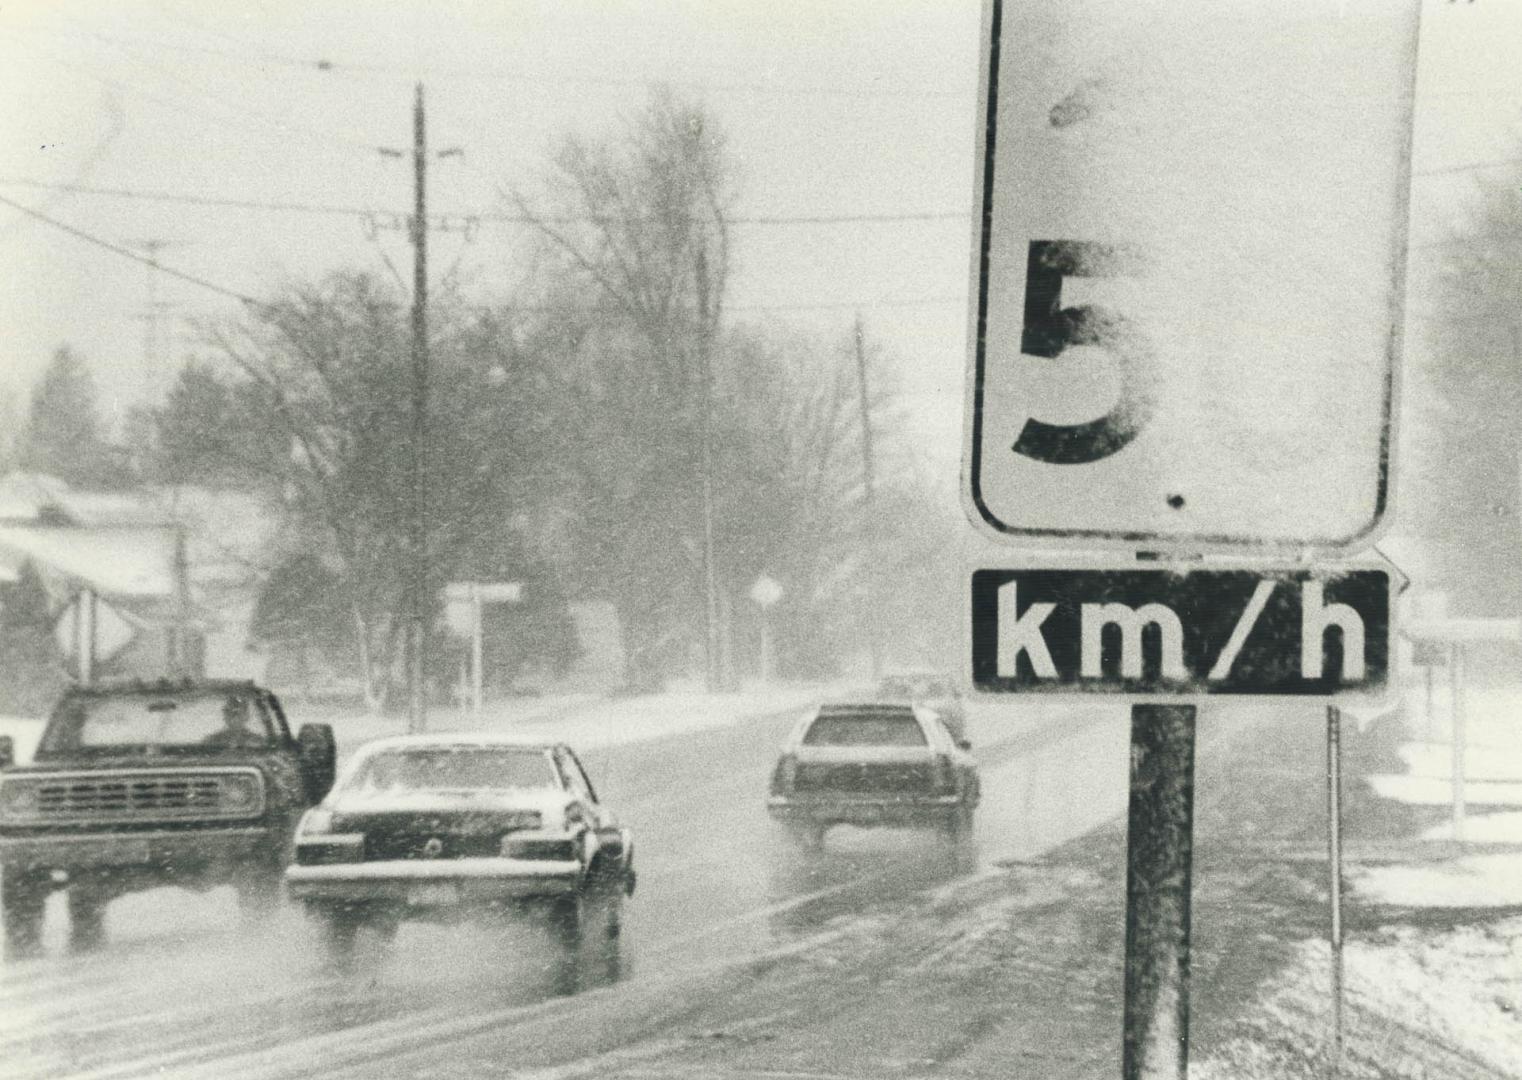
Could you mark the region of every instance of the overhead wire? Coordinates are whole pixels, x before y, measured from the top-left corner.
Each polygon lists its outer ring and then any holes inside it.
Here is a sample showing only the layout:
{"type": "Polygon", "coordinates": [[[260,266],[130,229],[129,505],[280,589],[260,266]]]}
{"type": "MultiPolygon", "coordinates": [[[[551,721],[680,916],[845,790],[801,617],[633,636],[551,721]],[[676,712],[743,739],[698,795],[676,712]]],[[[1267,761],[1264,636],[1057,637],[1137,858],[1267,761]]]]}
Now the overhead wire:
{"type": "MultiPolygon", "coordinates": [[[[355,205],[304,202],[292,200],[259,200],[190,194],[148,189],[139,189],[45,181],[24,177],[0,177],[0,186],[15,186],[121,198],[133,200],[214,207],[355,217],[405,217],[405,212],[355,205]]],[[[727,224],[759,226],[800,226],[822,224],[864,224],[933,221],[968,221],[972,211],[902,211],[863,213],[737,214],[726,218],[727,224]]],[[[500,211],[432,213],[429,220],[452,221],[463,219],[522,224],[546,223],[563,224],[604,220],[592,215],[537,215],[530,213],[500,211]]]]}
{"type": "MultiPolygon", "coordinates": [[[[169,276],[255,308],[270,308],[268,303],[200,276],[186,272],[134,251],[127,247],[66,223],[0,194],[0,203],[75,238],[156,270],[169,276]]],[[[963,297],[920,297],[901,300],[737,305],[729,309],[735,311],[768,311],[916,307],[966,303],[963,297]]],[[[514,304],[504,304],[512,309],[552,311],[568,309],[514,304]]],[[[575,310],[598,310],[596,304],[575,310]]]]}

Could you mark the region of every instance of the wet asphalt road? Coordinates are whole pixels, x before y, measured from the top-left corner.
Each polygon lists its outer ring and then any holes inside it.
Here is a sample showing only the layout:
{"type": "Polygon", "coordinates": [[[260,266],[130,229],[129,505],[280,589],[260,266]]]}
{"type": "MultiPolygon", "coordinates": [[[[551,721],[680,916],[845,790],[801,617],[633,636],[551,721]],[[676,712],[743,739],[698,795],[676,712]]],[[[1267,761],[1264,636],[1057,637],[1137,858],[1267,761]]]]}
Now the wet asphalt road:
{"type": "MultiPolygon", "coordinates": [[[[764,813],[764,795],[776,748],[796,713],[742,720],[731,727],[584,754],[600,795],[635,831],[641,883],[625,910],[620,971],[601,973],[597,995],[576,994],[542,927],[529,923],[448,927],[409,924],[389,947],[366,940],[352,971],[329,968],[297,912],[288,910],[257,929],[241,923],[229,888],[196,895],[169,888],[122,898],[108,910],[106,947],[92,955],[67,955],[62,896],[50,901],[46,956],[0,966],[0,1077],[116,1077],[202,1075],[222,1078],[330,1075],[345,1065],[356,1075],[425,1074],[431,1045],[448,1043],[452,1062],[469,1061],[471,1038],[506,1026],[546,1024],[542,1060],[573,1059],[577,1010],[594,997],[603,1016],[660,976],[716,970],[738,959],[801,947],[824,927],[908,897],[977,869],[928,835],[836,829],[821,855],[807,856],[788,848],[764,813]]],[[[1126,805],[1127,729],[1125,710],[1101,705],[1041,706],[978,703],[969,723],[985,791],[977,825],[977,864],[1031,858],[1120,814],[1126,805]]]]}

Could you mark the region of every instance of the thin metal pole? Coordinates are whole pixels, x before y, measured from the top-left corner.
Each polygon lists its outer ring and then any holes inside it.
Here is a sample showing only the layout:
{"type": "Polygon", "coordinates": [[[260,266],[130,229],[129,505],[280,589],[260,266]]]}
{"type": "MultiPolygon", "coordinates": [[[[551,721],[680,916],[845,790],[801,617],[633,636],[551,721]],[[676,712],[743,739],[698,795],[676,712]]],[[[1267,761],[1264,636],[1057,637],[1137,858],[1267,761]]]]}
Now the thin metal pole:
{"type": "Polygon", "coordinates": [[[1187,1076],[1189,997],[1193,790],[1196,714],[1195,706],[1133,705],[1131,711],[1131,760],[1127,852],[1128,858],[1124,985],[1123,1080],[1184,1080],[1187,1076]]]}
{"type": "Polygon", "coordinates": [[[875,476],[873,438],[870,416],[863,321],[859,312],[854,325],[855,356],[858,376],[861,441],[863,464],[863,502],[866,518],[866,545],[865,575],[867,612],[865,617],[870,653],[871,673],[874,681],[882,675],[882,647],[876,608],[878,562],[874,554],[877,537],[877,525],[875,507],[875,476]]]}
{"type": "Polygon", "coordinates": [[[1343,1002],[1342,845],[1340,711],[1336,706],[1327,706],[1327,771],[1328,841],[1330,873],[1331,1019],[1331,1043],[1327,1075],[1334,1080],[1339,1077],[1343,1055],[1343,1002]]]}
{"type": "Polygon", "coordinates": [[[720,688],[720,620],[714,538],[713,427],[713,393],[712,346],[710,328],[710,284],[706,255],[701,248],[696,255],[696,271],[702,399],[701,411],[703,553],[705,584],[706,642],[706,688],[710,693],[720,688]]]}
{"type": "Polygon", "coordinates": [[[423,732],[427,725],[427,698],[425,682],[425,659],[427,648],[427,605],[426,451],[428,395],[427,285],[426,140],[423,85],[418,82],[415,93],[414,132],[415,206],[411,232],[415,255],[412,318],[412,506],[410,626],[409,731],[423,732]]]}
{"type": "Polygon", "coordinates": [[[1466,739],[1464,651],[1462,645],[1455,644],[1451,649],[1450,676],[1451,714],[1450,718],[1451,734],[1452,831],[1454,842],[1463,842],[1466,816],[1465,773],[1466,739]]]}
{"type": "Polygon", "coordinates": [[[472,582],[470,587],[472,614],[472,640],[471,663],[472,685],[472,712],[479,719],[483,701],[484,673],[483,668],[484,641],[483,604],[478,583],[472,582]]]}

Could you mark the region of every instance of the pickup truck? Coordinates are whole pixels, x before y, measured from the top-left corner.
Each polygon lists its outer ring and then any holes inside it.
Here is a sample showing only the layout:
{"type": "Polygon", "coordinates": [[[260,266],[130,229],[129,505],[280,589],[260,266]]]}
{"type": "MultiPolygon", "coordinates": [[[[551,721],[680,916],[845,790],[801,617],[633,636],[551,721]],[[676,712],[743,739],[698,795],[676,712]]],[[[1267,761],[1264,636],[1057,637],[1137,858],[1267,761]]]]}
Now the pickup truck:
{"type": "Polygon", "coordinates": [[[66,890],[72,948],[89,949],[102,942],[105,905],[120,895],[167,884],[200,890],[231,883],[237,889],[241,908],[252,917],[278,905],[294,828],[303,813],[326,795],[334,778],[335,752],[331,726],[309,723],[294,737],[279,701],[271,692],[247,681],[179,680],[79,685],[66,691],[52,712],[29,764],[17,765],[11,738],[0,736],[0,902],[6,954],[23,957],[40,949],[46,899],[53,890],[66,890]]]}

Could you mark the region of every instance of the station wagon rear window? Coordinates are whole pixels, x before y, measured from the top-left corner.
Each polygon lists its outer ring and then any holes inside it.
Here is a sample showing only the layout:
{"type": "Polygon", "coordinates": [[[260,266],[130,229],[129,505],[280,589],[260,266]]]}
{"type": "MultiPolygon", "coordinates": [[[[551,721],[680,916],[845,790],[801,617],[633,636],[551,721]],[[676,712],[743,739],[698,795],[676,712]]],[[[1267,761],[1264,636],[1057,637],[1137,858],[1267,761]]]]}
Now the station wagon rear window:
{"type": "Polygon", "coordinates": [[[827,746],[923,746],[927,741],[924,732],[915,716],[909,712],[861,711],[821,713],[809,727],[802,740],[804,745],[827,746]]]}

